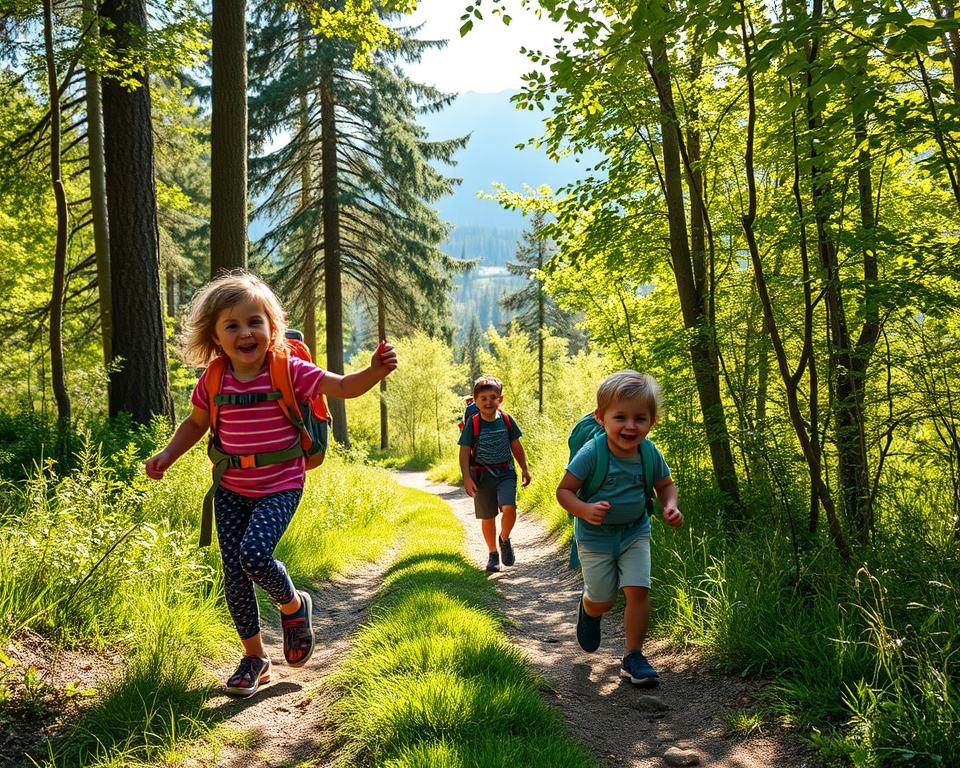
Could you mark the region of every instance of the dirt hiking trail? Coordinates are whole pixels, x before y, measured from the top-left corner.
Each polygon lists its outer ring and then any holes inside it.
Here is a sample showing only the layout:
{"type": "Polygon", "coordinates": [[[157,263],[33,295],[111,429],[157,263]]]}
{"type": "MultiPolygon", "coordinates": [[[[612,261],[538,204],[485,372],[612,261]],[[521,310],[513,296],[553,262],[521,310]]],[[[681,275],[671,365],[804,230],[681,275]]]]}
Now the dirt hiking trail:
{"type": "MultiPolygon", "coordinates": [[[[622,613],[616,612],[603,618],[603,644],[595,654],[583,653],[576,641],[574,624],[581,579],[567,568],[566,555],[537,520],[521,510],[511,538],[516,552],[516,565],[493,575],[503,595],[501,607],[510,621],[505,628],[533,667],[546,680],[545,700],[561,712],[571,731],[608,766],[644,768],[667,765],[664,754],[672,748],[697,755],[701,766],[712,768],[812,768],[818,764],[793,731],[768,726],[748,736],[725,736],[724,715],[748,707],[762,687],[756,682],[715,674],[692,657],[672,651],[665,642],[648,641],[643,648],[662,678],[660,688],[641,689],[618,677],[623,646],[622,613]]],[[[448,502],[466,528],[468,554],[482,568],[488,552],[473,512],[473,502],[460,487],[430,483],[423,472],[397,472],[394,476],[402,484],[431,492],[448,502]]],[[[652,606],[656,611],[656,593],[654,588],[652,606]]]]}
{"type": "MultiPolygon", "coordinates": [[[[336,756],[329,754],[330,734],[325,732],[322,720],[329,702],[319,683],[338,666],[339,659],[350,649],[353,633],[366,618],[368,605],[381,584],[383,574],[394,558],[394,552],[388,551],[378,563],[364,565],[344,576],[311,589],[316,646],[310,661],[303,668],[291,668],[284,663],[278,617],[275,612],[262,618],[265,641],[273,662],[271,682],[249,698],[235,698],[218,689],[207,704],[223,718],[220,724],[220,737],[199,747],[183,765],[192,768],[284,768],[298,766],[317,768],[331,764],[336,756]]],[[[232,673],[240,657],[230,659],[214,673],[221,682],[232,673]]]]}

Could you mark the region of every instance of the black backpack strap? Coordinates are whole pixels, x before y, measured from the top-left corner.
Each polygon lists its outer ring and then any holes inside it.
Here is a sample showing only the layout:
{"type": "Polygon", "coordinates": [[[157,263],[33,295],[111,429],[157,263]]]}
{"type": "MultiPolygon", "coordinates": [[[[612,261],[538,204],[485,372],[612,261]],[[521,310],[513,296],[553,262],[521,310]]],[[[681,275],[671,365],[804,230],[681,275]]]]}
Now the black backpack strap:
{"type": "Polygon", "coordinates": [[[218,405],[233,405],[246,406],[264,402],[277,401],[282,399],[282,393],[277,390],[269,392],[235,393],[231,394],[217,394],[214,402],[218,405]]]}

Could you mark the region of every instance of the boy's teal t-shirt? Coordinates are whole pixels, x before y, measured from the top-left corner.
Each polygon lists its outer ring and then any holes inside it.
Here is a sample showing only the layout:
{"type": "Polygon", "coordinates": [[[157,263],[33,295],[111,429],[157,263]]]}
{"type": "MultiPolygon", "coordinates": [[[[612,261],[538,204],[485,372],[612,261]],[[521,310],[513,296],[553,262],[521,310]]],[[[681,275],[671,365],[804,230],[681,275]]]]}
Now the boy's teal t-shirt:
{"type": "MultiPolygon", "coordinates": [[[[509,415],[509,431],[500,411],[492,422],[479,417],[479,438],[477,442],[476,455],[472,463],[487,466],[500,465],[505,464],[513,466],[513,458],[510,446],[512,441],[520,438],[522,433],[514,418],[509,415]]],[[[473,418],[466,420],[458,442],[460,446],[472,447],[474,438],[473,431],[473,418]]]]}
{"type": "MultiPolygon", "coordinates": [[[[629,537],[650,532],[652,522],[645,514],[646,500],[643,464],[638,450],[637,456],[627,459],[610,454],[608,471],[603,486],[586,501],[590,502],[607,501],[611,505],[601,525],[595,526],[579,518],[575,518],[575,535],[578,540],[603,544],[613,538],[623,538],[625,526],[636,523],[629,531],[629,537]]],[[[590,475],[596,463],[596,449],[594,441],[590,440],[583,446],[566,467],[567,471],[579,479],[585,479],[590,475]]],[[[655,457],[652,476],[654,484],[670,475],[671,471],[660,451],[654,446],[655,457]]]]}

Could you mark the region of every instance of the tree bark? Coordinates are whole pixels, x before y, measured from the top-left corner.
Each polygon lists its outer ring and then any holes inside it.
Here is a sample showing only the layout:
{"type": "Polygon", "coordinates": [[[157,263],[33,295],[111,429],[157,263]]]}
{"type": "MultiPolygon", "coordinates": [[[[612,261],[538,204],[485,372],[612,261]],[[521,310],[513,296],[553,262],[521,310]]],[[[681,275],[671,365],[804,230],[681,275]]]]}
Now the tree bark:
{"type": "Polygon", "coordinates": [[[211,245],[211,276],[226,270],[246,267],[248,246],[247,235],[247,65],[245,0],[214,0],[212,18],[211,211],[210,239],[211,245]]]}
{"type": "MultiPolygon", "coordinates": [[[[154,175],[154,153],[148,73],[133,73],[138,84],[129,91],[112,78],[103,82],[103,108],[106,181],[111,250],[111,293],[114,301],[112,348],[115,360],[120,359],[122,365],[110,375],[110,415],[128,411],[137,423],[146,423],[158,413],[173,423],[173,405],[169,390],[160,282],[159,243],[154,175]]],[[[111,22],[110,33],[117,51],[122,53],[134,45],[130,30],[147,28],[146,0],[103,0],[101,17],[111,22]]]]}
{"type": "Polygon", "coordinates": [[[713,330],[709,323],[703,290],[697,283],[688,239],[682,186],[684,177],[680,159],[679,128],[673,97],[665,39],[653,42],[653,58],[649,65],[650,74],[656,88],[661,109],[664,195],[667,205],[671,256],[685,327],[694,331],[690,341],[691,360],[713,467],[718,486],[735,506],[740,503],[737,475],[726,425],[726,418],[720,391],[719,364],[711,337],[713,330]]]}
{"type": "MultiPolygon", "coordinates": [[[[313,227],[305,222],[303,231],[302,262],[303,287],[301,292],[304,318],[304,340],[309,349],[314,360],[318,360],[316,317],[316,295],[315,270],[313,269],[315,234],[313,227]]],[[[310,134],[310,121],[307,86],[303,84],[298,97],[299,116],[302,150],[300,158],[301,187],[300,192],[300,213],[306,221],[306,214],[312,203],[313,173],[310,134]]],[[[306,17],[301,12],[299,20],[300,34],[297,45],[297,54],[299,66],[304,67],[306,39],[310,31],[306,17]]]]}
{"type": "MultiPolygon", "coordinates": [[[[325,304],[327,369],[338,374],[344,374],[344,363],[342,304],[342,282],[341,267],[337,144],[335,101],[332,86],[333,80],[332,63],[325,62],[320,86],[321,130],[321,171],[325,304]]],[[[333,420],[333,438],[343,445],[349,447],[345,402],[341,399],[330,398],[330,409],[333,420]]]]}
{"type": "Polygon", "coordinates": [[[65,458],[66,441],[71,419],[71,403],[66,384],[62,330],[63,308],[66,289],[66,266],[68,227],[68,208],[61,170],[61,115],[60,94],[53,40],[53,23],[52,0],[43,0],[43,29],[45,58],[50,105],[51,138],[50,143],[50,174],[56,205],[56,238],[54,260],[54,275],[51,300],[49,335],[52,385],[58,412],[58,442],[57,451],[61,460],[65,458]]]}
{"type": "MultiPolygon", "coordinates": [[[[380,446],[381,450],[387,450],[389,447],[388,414],[386,399],[387,384],[386,379],[381,379],[379,386],[380,396],[380,446]]],[[[378,330],[378,340],[386,340],[386,314],[385,297],[382,285],[378,290],[377,316],[378,330]]]]}
{"type": "MultiPolygon", "coordinates": [[[[806,364],[814,368],[810,355],[810,328],[807,326],[801,362],[795,375],[790,372],[785,349],[776,322],[753,227],[756,218],[757,200],[753,153],[756,118],[756,105],[752,66],[751,37],[747,30],[747,19],[743,0],[740,0],[741,30],[747,86],[748,115],[745,160],[745,172],[748,190],[748,209],[741,219],[754,273],[756,285],[763,309],[765,321],[785,388],[790,419],[808,465],[812,496],[818,497],[826,512],[830,533],[838,552],[846,562],[851,562],[851,555],[837,518],[830,492],[822,478],[820,455],[817,445],[810,439],[800,411],[797,385],[806,364]]],[[[807,300],[807,320],[809,321],[810,304],[807,300]]]]}
{"type": "MultiPolygon", "coordinates": [[[[96,71],[88,67],[85,71],[90,189],[100,315],[101,339],[105,366],[112,360],[111,343],[112,332],[111,325],[110,269],[109,238],[104,160],[103,127],[100,87],[100,77],[96,71]]],[[[95,0],[83,0],[83,18],[89,21],[89,35],[93,44],[99,38],[99,28],[95,0]]]]}
{"type": "Polygon", "coordinates": [[[537,278],[538,298],[537,346],[538,358],[538,413],[543,414],[544,390],[544,336],[546,332],[545,305],[545,292],[541,276],[543,268],[544,254],[544,243],[538,237],[536,241],[538,274],[537,278]]]}

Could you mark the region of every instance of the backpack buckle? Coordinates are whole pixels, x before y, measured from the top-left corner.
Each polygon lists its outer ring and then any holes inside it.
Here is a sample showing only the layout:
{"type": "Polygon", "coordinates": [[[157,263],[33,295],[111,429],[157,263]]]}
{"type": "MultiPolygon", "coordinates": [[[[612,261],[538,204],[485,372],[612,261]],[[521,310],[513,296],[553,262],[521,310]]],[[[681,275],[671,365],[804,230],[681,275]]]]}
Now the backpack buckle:
{"type": "Polygon", "coordinates": [[[236,469],[249,469],[257,467],[256,459],[256,455],[252,454],[248,455],[231,455],[229,459],[229,467],[236,469]]]}

